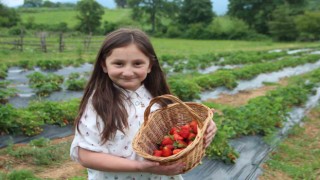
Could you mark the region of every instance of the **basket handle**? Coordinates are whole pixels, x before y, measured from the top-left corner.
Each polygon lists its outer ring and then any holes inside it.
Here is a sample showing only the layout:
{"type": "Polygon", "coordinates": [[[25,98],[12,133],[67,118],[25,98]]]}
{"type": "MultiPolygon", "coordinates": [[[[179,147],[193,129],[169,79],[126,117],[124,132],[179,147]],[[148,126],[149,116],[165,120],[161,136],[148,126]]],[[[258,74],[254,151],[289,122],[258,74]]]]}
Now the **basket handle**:
{"type": "Polygon", "coordinates": [[[169,94],[165,94],[165,95],[158,96],[152,99],[149,104],[145,111],[144,116],[144,126],[146,126],[152,105],[156,103],[162,99],[168,99],[178,103],[182,105],[190,114],[191,115],[196,119],[197,119],[200,124],[203,124],[202,120],[201,122],[201,117],[198,116],[192,108],[191,108],[178,98],[174,96],[169,94]]]}

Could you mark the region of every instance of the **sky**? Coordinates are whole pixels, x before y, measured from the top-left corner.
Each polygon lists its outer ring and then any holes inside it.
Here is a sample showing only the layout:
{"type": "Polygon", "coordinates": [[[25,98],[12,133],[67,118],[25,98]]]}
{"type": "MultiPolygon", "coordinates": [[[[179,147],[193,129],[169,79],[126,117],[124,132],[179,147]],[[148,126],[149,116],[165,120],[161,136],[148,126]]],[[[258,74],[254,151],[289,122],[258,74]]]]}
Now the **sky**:
{"type": "MultiPolygon", "coordinates": [[[[227,10],[228,0],[211,0],[213,3],[214,11],[217,15],[221,15],[225,14],[227,10]]],[[[0,0],[2,3],[9,7],[15,7],[19,6],[23,4],[24,0],[0,0]]],[[[98,2],[102,5],[109,8],[115,8],[116,4],[115,6],[114,0],[95,0],[98,2]]],[[[75,3],[79,0],[51,0],[49,1],[56,2],[68,2],[75,3]]]]}

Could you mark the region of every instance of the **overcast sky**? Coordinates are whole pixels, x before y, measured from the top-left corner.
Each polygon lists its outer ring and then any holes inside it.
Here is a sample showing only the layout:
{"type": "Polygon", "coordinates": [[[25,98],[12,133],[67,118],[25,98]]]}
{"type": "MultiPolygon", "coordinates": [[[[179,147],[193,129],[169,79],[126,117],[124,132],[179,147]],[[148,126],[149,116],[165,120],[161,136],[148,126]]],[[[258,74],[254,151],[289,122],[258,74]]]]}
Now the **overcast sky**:
{"type": "MultiPolygon", "coordinates": [[[[228,0],[212,0],[213,4],[214,10],[218,15],[222,15],[226,13],[227,10],[228,0]]],[[[19,6],[23,4],[24,0],[0,0],[2,3],[10,7],[15,7],[19,6]]],[[[115,8],[115,5],[114,0],[95,0],[98,2],[102,5],[109,8],[115,8]]],[[[51,0],[49,1],[56,2],[69,2],[74,3],[78,1],[79,0],[51,0]]]]}

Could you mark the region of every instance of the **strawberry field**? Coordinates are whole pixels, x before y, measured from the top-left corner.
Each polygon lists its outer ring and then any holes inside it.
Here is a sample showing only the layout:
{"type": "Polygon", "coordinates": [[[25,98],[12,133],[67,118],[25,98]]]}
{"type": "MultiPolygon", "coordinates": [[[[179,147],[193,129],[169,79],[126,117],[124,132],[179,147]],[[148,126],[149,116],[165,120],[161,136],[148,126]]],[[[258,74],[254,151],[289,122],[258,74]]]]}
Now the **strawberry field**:
{"type": "MultiPolygon", "coordinates": [[[[217,110],[213,118],[219,130],[214,140],[206,152],[206,157],[196,169],[184,175],[185,179],[191,179],[210,176],[235,178],[233,177],[253,178],[257,177],[263,172],[259,166],[266,159],[268,155],[286,135],[288,130],[295,124],[300,123],[305,113],[319,102],[320,96],[320,47],[299,49],[281,49],[261,51],[245,51],[227,52],[185,56],[177,55],[161,55],[159,59],[166,74],[172,92],[181,99],[185,101],[197,101],[217,110]],[[221,103],[229,97],[254,91],[258,88],[269,88],[264,94],[258,95],[249,99],[243,104],[236,104],[242,97],[221,103]]],[[[0,68],[0,135],[2,149],[12,148],[12,144],[20,142],[29,143],[37,137],[55,138],[55,133],[48,135],[49,129],[56,129],[57,134],[61,132],[57,129],[62,129],[66,132],[65,136],[72,135],[72,126],[77,110],[82,91],[93,67],[92,60],[81,60],[81,62],[52,60],[31,61],[24,60],[11,63],[1,63],[0,68]]],[[[0,170],[9,174],[13,170],[4,162],[0,170]]],[[[15,148],[10,150],[15,153],[15,148]]]]}

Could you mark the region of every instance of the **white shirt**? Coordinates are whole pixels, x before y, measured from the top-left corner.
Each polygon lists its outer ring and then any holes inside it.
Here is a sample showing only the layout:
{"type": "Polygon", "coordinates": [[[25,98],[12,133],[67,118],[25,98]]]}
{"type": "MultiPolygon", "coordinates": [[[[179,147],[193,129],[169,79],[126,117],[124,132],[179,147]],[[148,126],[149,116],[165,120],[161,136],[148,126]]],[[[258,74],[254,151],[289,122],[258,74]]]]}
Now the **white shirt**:
{"type": "MultiPolygon", "coordinates": [[[[129,127],[124,134],[120,131],[117,131],[114,139],[110,140],[103,144],[100,135],[103,129],[103,124],[101,118],[97,114],[92,104],[92,100],[90,98],[79,123],[79,127],[81,134],[76,130],[74,138],[71,146],[70,153],[71,158],[75,161],[79,162],[78,151],[79,147],[95,152],[106,153],[116,156],[134,160],[143,161],[143,158],[135,153],[132,148],[132,141],[135,135],[144,121],[144,111],[149,104],[152,96],[142,84],[135,92],[121,89],[126,95],[128,102],[126,104],[126,108],[128,112],[128,123],[129,127]]],[[[104,172],[88,168],[88,180],[95,180],[116,179],[120,180],[124,179],[127,180],[131,179],[140,180],[157,180],[170,180],[183,179],[181,175],[173,176],[167,176],[141,172],[104,172]]],[[[160,106],[153,105],[152,110],[154,110],[160,106]]]]}

